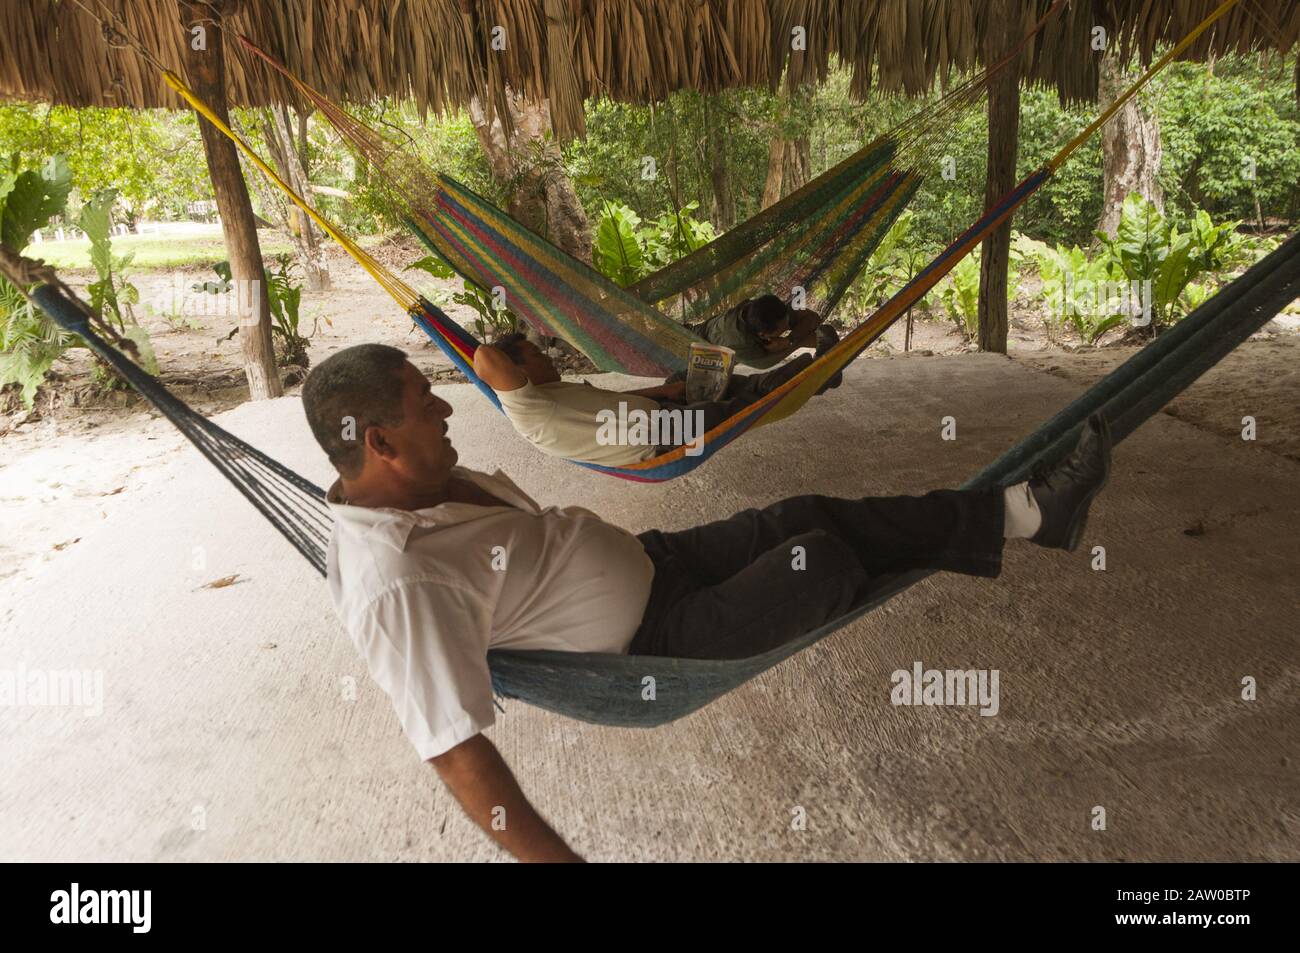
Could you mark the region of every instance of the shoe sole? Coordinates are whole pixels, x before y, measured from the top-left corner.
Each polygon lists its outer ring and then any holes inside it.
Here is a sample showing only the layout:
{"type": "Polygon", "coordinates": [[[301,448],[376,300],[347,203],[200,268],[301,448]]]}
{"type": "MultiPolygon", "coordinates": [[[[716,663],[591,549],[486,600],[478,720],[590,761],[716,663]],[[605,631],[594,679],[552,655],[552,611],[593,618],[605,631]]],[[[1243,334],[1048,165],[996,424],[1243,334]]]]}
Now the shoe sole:
{"type": "Polygon", "coordinates": [[[1111,465],[1111,453],[1113,444],[1108,423],[1104,417],[1099,417],[1103,425],[1098,436],[1104,447],[1102,478],[1094,488],[1080,503],[1084,514],[1072,528],[1065,542],[1064,550],[1071,552],[1077,549],[1086,527],[1092,501],[1108,482],[1111,465]]]}

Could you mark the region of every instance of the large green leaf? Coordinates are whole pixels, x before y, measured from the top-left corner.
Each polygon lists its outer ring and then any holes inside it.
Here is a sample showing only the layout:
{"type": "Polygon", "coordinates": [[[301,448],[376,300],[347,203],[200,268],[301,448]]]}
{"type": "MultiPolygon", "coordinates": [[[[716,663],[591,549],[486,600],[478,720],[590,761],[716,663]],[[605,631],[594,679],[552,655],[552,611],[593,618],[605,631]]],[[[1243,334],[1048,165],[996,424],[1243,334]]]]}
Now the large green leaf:
{"type": "Polygon", "coordinates": [[[1184,239],[1175,246],[1158,266],[1152,280],[1152,292],[1155,307],[1163,319],[1168,316],[1167,312],[1180,295],[1192,276],[1190,258],[1192,250],[1190,243],[1184,239]]]}
{"type": "Polygon", "coordinates": [[[0,242],[17,252],[24,249],[37,229],[46,226],[50,219],[64,211],[71,188],[71,176],[66,160],[59,154],[48,159],[40,172],[28,170],[6,178],[0,189],[2,200],[0,207],[0,242]]]}
{"type": "Polygon", "coordinates": [[[421,270],[435,278],[442,279],[449,279],[455,277],[455,272],[442,258],[433,255],[429,255],[421,258],[409,265],[403,270],[421,270]]]}
{"type": "Polygon", "coordinates": [[[608,203],[600,220],[593,245],[593,261],[598,271],[624,287],[635,282],[643,275],[645,268],[645,256],[637,234],[637,229],[641,222],[640,218],[634,210],[629,207],[615,203],[608,203]]]}
{"type": "Polygon", "coordinates": [[[1097,340],[1109,330],[1119,325],[1128,319],[1128,315],[1121,313],[1114,313],[1103,315],[1085,324],[1083,333],[1088,344],[1095,344],[1097,340]]]}
{"type": "Polygon", "coordinates": [[[111,276],[114,265],[111,248],[111,211],[119,193],[114,189],[105,189],[95,194],[83,207],[77,221],[78,226],[85,232],[90,242],[90,256],[91,262],[101,280],[106,280],[111,276]]]}
{"type": "Polygon", "coordinates": [[[1159,264],[1169,252],[1168,233],[1165,218],[1153,204],[1137,193],[1130,193],[1124,201],[1115,239],[1111,241],[1103,239],[1111,256],[1117,261],[1128,278],[1138,280],[1154,279],[1159,264]]]}

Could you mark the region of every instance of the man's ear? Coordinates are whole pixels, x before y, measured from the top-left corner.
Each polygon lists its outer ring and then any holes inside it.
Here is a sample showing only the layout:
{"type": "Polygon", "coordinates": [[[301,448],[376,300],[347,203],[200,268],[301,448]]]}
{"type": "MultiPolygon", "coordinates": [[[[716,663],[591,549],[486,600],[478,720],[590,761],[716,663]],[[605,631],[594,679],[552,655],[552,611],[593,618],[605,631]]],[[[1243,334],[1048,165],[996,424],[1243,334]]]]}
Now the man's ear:
{"type": "Polygon", "coordinates": [[[365,430],[364,443],[368,453],[380,458],[391,459],[396,456],[396,450],[388,440],[385,428],[378,425],[372,425],[365,430]]]}

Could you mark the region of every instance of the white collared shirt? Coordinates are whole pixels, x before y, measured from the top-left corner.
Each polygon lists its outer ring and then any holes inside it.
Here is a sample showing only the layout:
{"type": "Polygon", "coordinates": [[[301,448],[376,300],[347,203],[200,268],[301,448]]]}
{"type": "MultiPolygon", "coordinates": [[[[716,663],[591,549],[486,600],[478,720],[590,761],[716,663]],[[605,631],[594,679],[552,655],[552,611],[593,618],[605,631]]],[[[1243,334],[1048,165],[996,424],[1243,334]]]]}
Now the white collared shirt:
{"type": "Polygon", "coordinates": [[[326,574],[335,608],[375,680],[391,698],[402,727],[422,759],[432,759],[494,723],[493,697],[486,654],[489,649],[545,649],[581,652],[625,653],[644,612],[654,568],[637,537],[579,507],[542,509],[499,470],[492,476],[456,466],[453,475],[472,482],[508,505],[488,507],[455,501],[413,511],[342,504],[337,482],[327,497],[334,519],[326,574]]]}

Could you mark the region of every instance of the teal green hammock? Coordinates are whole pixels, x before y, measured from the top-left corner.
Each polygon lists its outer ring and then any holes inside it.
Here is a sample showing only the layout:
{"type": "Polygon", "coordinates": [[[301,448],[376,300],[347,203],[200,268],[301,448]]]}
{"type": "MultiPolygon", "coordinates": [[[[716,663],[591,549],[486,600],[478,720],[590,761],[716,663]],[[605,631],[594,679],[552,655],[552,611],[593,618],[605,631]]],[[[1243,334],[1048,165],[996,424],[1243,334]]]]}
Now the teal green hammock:
{"type": "MultiPolygon", "coordinates": [[[[1104,413],[1118,442],[1300,295],[1300,232],[1067,406],[965,483],[966,488],[984,488],[1023,481],[1037,464],[1056,461],[1073,447],[1083,422],[1094,413],[1104,413]]],[[[653,727],[676,720],[700,708],[877,607],[929,574],[922,571],[878,579],[863,603],[844,616],[770,652],[739,660],[708,660],[549,651],[491,651],[488,656],[495,693],[585,722],[626,727],[653,727]],[[654,677],[657,691],[653,702],[642,698],[644,678],[654,677]]],[[[47,269],[42,269],[30,297],[60,325],[77,334],[165,415],[234,486],[323,574],[331,520],[321,489],[190,409],[104,337],[128,347],[47,269]]]]}

